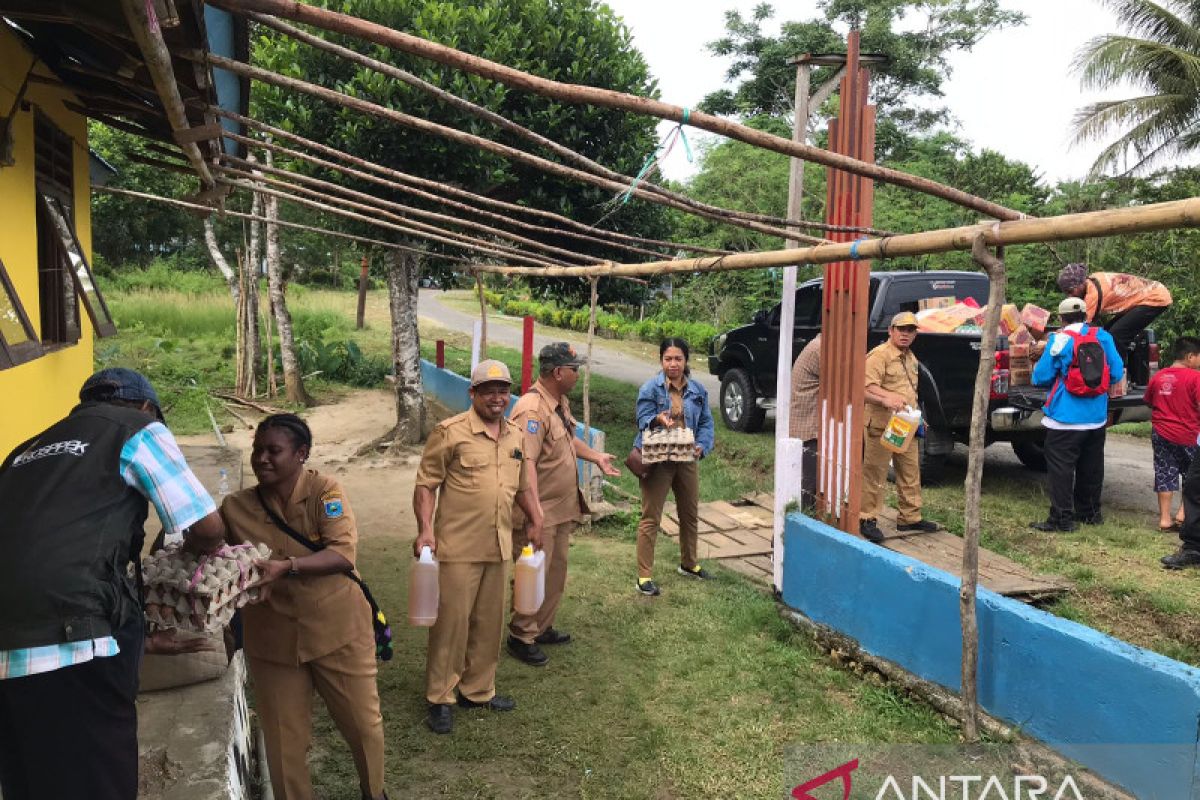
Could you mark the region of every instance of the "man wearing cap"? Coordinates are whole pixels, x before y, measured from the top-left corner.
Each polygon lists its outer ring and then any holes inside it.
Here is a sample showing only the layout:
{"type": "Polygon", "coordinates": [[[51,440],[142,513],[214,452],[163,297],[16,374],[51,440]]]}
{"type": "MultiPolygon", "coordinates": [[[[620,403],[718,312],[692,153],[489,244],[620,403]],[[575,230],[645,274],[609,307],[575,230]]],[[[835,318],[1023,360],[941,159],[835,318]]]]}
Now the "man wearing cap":
{"type": "MultiPolygon", "coordinates": [[[[552,627],[566,584],[570,536],[582,514],[589,510],[578,488],[576,458],[594,463],[608,476],[621,474],[613,465],[614,456],[594,450],[575,435],[576,423],[570,412],[567,395],[577,383],[579,367],[584,363],[568,343],[560,342],[544,346],[539,355],[539,379],[513,408],[511,419],[522,430],[524,456],[533,466],[529,471],[530,489],[538,497],[544,515],[542,547],[547,564],[544,602],[534,615],[521,614],[513,609],[506,646],[511,655],[530,666],[544,666],[549,660],[539,645],[565,644],[571,640],[570,634],[552,627]]],[[[525,543],[524,531],[518,523],[513,526],[513,557],[517,556],[525,543]]]]}
{"type": "Polygon", "coordinates": [[[430,546],[439,562],[440,597],[437,621],[429,632],[426,675],[427,724],[434,733],[449,734],[453,727],[452,703],[461,707],[505,711],[515,708],[515,701],[495,693],[495,678],[504,623],[506,568],[512,552],[512,515],[514,500],[526,516],[525,534],[534,548],[541,548],[542,512],[536,496],[530,489],[520,428],[504,417],[510,398],[511,377],[508,368],[497,360],[484,360],[472,372],[470,386],[471,408],[438,424],[428,437],[416,478],[413,503],[418,529],[413,553],[430,546]]]}
{"type": "MultiPolygon", "coordinates": [[[[1044,448],[1046,454],[1050,511],[1046,520],[1030,524],[1033,529],[1050,532],[1076,530],[1077,521],[1087,524],[1102,523],[1101,498],[1104,474],[1104,452],[1108,411],[1108,394],[1105,390],[1094,396],[1080,396],[1067,390],[1067,377],[1076,354],[1077,338],[1091,331],[1086,303],[1082,298],[1066,298],[1058,307],[1063,327],[1051,336],[1032,373],[1032,385],[1050,387],[1044,407],[1042,425],[1048,428],[1044,448]]],[[[1106,330],[1095,328],[1095,336],[1103,351],[1111,384],[1117,384],[1124,378],[1125,370],[1112,337],[1106,330]]]]}
{"type": "Polygon", "coordinates": [[[894,412],[918,407],[918,362],[910,348],[917,335],[917,319],[912,312],[900,312],[892,318],[889,328],[889,339],[867,353],[865,368],[866,427],[864,441],[863,478],[859,528],[863,537],[877,544],[884,539],[876,521],[882,507],[889,464],[893,467],[898,501],[897,529],[901,531],[926,532],[938,530],[937,524],[922,519],[919,454],[918,448],[912,444],[904,453],[894,453],[883,446],[881,438],[894,412]]]}
{"type": "Polygon", "coordinates": [[[1086,323],[1100,325],[1102,315],[1111,315],[1106,327],[1123,361],[1128,355],[1128,349],[1139,333],[1168,308],[1173,302],[1171,293],[1162,283],[1128,274],[1103,272],[1089,274],[1085,263],[1073,263],[1062,267],[1056,282],[1065,295],[1084,300],[1086,311],[1086,323]]]}
{"type": "Polygon", "coordinates": [[[206,640],[176,641],[168,631],[144,636],[139,567],[148,503],[153,503],[168,536],[184,535],[185,547],[208,553],[223,543],[224,527],[214,503],[189,468],[162,419],[158,397],[145,377],[130,369],[102,369],[83,383],[78,404],[66,417],[17,447],[0,465],[0,504],[5,518],[0,528],[0,749],[0,792],[6,800],[67,797],[134,800],[138,782],[136,699],[141,652],[195,652],[206,640]]]}

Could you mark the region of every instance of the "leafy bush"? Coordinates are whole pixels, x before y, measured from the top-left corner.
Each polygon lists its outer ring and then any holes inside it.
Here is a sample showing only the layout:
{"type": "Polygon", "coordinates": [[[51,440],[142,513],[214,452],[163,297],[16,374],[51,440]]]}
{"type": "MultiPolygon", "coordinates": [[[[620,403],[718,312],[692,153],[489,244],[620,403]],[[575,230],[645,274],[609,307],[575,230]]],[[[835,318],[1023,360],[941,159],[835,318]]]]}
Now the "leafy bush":
{"type": "Polygon", "coordinates": [[[324,341],[320,339],[299,339],[296,348],[302,371],[306,373],[319,372],[323,379],[363,387],[371,387],[379,385],[391,368],[390,362],[382,358],[365,356],[353,340],[324,341]]]}

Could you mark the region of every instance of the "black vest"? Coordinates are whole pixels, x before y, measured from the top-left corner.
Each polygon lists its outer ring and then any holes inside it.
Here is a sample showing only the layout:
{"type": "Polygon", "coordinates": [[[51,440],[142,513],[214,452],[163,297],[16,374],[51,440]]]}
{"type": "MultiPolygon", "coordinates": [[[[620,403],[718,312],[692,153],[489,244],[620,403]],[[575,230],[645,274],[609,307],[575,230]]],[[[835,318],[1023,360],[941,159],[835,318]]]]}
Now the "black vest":
{"type": "Polygon", "coordinates": [[[103,403],[80,404],[64,419],[15,449],[0,467],[0,651],[105,637],[143,612],[136,580],[129,575],[130,561],[138,568],[149,502],[125,482],[120,473],[120,453],[127,440],[154,420],[135,409],[103,403]]]}

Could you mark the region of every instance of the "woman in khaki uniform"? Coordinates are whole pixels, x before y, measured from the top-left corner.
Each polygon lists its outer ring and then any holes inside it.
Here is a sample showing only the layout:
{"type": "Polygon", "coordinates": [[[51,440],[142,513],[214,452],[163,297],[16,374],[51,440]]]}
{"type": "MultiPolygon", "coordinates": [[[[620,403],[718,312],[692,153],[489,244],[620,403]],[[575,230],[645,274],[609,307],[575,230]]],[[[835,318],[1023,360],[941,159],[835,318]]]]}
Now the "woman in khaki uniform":
{"type": "Polygon", "coordinates": [[[254,684],[255,705],[263,730],[274,794],[279,800],[308,800],[314,796],[306,760],[311,738],[311,710],[313,689],[321,696],[353,754],[363,798],[386,798],[383,785],[383,732],[376,678],[375,644],[370,608],[360,587],[347,576],[355,564],[357,534],[354,516],[337,481],[304,467],[313,441],[307,425],[294,414],[278,414],[265,418],[256,429],[251,464],[259,485],[227,496],[221,509],[231,541],[269,545],[273,555],[261,565],[264,601],[243,609],[246,657],[254,684]],[[314,552],[274,525],[267,507],[287,525],[323,548],[314,552]]]}

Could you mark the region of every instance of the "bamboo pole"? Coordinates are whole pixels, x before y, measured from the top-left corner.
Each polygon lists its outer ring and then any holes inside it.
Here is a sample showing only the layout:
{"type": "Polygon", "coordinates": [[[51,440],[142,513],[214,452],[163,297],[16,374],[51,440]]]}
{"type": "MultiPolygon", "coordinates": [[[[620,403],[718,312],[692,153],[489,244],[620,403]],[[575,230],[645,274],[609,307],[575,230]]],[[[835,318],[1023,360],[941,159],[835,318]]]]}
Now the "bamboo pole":
{"type": "Polygon", "coordinates": [[[988,223],[844,243],[834,243],[802,248],[738,254],[714,258],[710,257],[641,263],[535,269],[514,266],[478,265],[481,271],[510,275],[532,275],[542,277],[632,276],[759,269],[797,264],[821,264],[852,260],[871,260],[970,250],[976,238],[981,235],[988,246],[1004,246],[1074,240],[1200,226],[1200,196],[1176,201],[1043,218],[1032,218],[996,223],[988,223]]]}
{"type": "MultiPolygon", "coordinates": [[[[144,61],[173,132],[178,134],[189,129],[191,125],[176,82],[172,55],[165,42],[152,4],[137,0],[121,0],[121,7],[130,30],[143,56],[144,61]]],[[[208,187],[214,183],[214,178],[198,145],[194,142],[181,143],[177,142],[203,184],[208,187]]]]}
{"type": "MultiPolygon", "coordinates": [[[[609,231],[597,231],[598,235],[593,235],[528,223],[508,215],[495,213],[430,192],[351,167],[338,164],[274,143],[230,133],[226,137],[252,147],[265,149],[316,166],[424,199],[461,211],[525,230],[583,241],[659,258],[663,253],[632,245],[628,245],[603,237],[611,235],[609,231]]],[[[670,243],[663,243],[677,248],[718,255],[732,251],[670,243]]],[[[518,206],[496,201],[501,206],[511,206],[511,210],[530,211],[527,207],[518,206]]],[[[427,181],[443,191],[450,191],[453,187],[427,181]]],[[[396,173],[408,179],[414,177],[401,173],[396,173]]],[[[456,190],[467,196],[472,193],[456,190]]],[[[478,197],[482,202],[488,198],[478,197]]]]}
{"type": "MultiPolygon", "coordinates": [[[[547,220],[588,235],[587,239],[600,236],[610,240],[609,245],[654,256],[659,254],[641,249],[635,245],[643,245],[715,255],[725,254],[731,251],[640,237],[609,230],[598,230],[594,227],[553,212],[499,200],[403,172],[343,152],[329,146],[219,107],[211,107],[213,113],[263,133],[286,140],[347,164],[364,168],[395,181],[400,185],[391,188],[410,185],[494,208],[509,213],[547,220]]],[[[321,161],[310,155],[288,149],[287,154],[358,177],[363,175],[342,166],[321,161]]],[[[269,146],[259,140],[246,138],[230,133],[227,137],[262,147],[269,146]]],[[[285,152],[275,143],[271,143],[277,152],[285,152]]],[[[564,231],[560,235],[569,236],[573,235],[564,231]]]]}
{"type": "MultiPolygon", "coordinates": [[[[266,216],[258,216],[226,209],[219,211],[209,206],[156,195],[111,187],[104,187],[92,185],[92,191],[136,198],[173,206],[207,215],[214,213],[250,221],[267,222],[266,216]]],[[[425,251],[386,241],[278,219],[275,224],[293,229],[330,236],[357,242],[424,255],[429,254],[425,251]]],[[[470,264],[476,263],[470,259],[448,255],[438,255],[439,258],[459,263],[470,264]]]]}
{"type": "MultiPolygon", "coordinates": [[[[408,214],[477,230],[558,256],[588,263],[604,263],[602,259],[584,255],[473,221],[429,211],[384,199],[337,184],[299,173],[264,165],[255,165],[260,171],[324,189],[395,211],[401,215],[408,214]]],[[[233,156],[222,155],[222,160],[238,166],[244,171],[252,167],[250,162],[233,156]]]]}
{"type": "Polygon", "coordinates": [[[962,573],[960,589],[960,613],[962,633],[961,684],[964,738],[969,743],[978,742],[978,627],[976,609],[979,557],[981,485],[988,413],[989,391],[997,339],[997,332],[1006,291],[1006,272],[1004,262],[989,252],[981,234],[972,243],[972,259],[989,277],[988,305],[983,324],[970,427],[968,462],[965,484],[965,524],[962,573]]]}
{"type": "Polygon", "coordinates": [[[634,95],[602,88],[567,84],[539,77],[408,34],[348,15],[289,0],[211,0],[212,4],[233,12],[257,11],[368,41],[543,96],[574,104],[587,104],[637,113],[686,124],[759,147],[879,181],[900,186],[934,196],[998,219],[1010,220],[1022,217],[1020,213],[946,185],[779,137],[709,114],[634,95]]]}
{"type": "Polygon", "coordinates": [[[590,410],[590,389],[591,361],[593,354],[593,346],[597,313],[598,297],[598,278],[592,277],[590,281],[590,302],[586,357],[583,379],[583,414],[585,431],[584,435],[590,446],[590,423],[591,419],[590,410]]]}
{"type": "MultiPolygon", "coordinates": [[[[367,56],[291,25],[275,17],[254,12],[245,12],[248,18],[317,49],[325,51],[421,90],[445,104],[487,121],[499,128],[557,155],[567,163],[572,163],[587,172],[627,184],[633,182],[632,178],[615,171],[571,149],[518,124],[494,112],[435,86],[392,64],[367,56]]],[[[885,232],[864,228],[847,228],[803,220],[789,214],[790,219],[720,208],[703,203],[684,194],[675,192],[643,179],[639,185],[651,192],[674,200],[695,209],[712,213],[726,213],[734,217],[767,224],[799,227],[819,230],[886,235],[885,232]]]]}
{"type": "MultiPolygon", "coordinates": [[[[232,73],[278,87],[303,93],[367,115],[501,156],[562,178],[592,184],[618,195],[631,190],[628,184],[604,178],[533,155],[513,147],[442,125],[311,83],[207,52],[183,51],[184,56],[197,58],[232,73]]],[[[731,225],[785,239],[789,237],[816,243],[824,240],[756,222],[732,218],[728,214],[716,215],[692,209],[681,203],[659,196],[638,187],[632,189],[632,195],[644,200],[731,225]]]]}
{"type": "Polygon", "coordinates": [[[219,177],[218,182],[244,189],[278,197],[284,201],[301,205],[379,227],[430,240],[470,250],[474,250],[501,258],[510,257],[531,264],[537,264],[547,269],[564,267],[556,266],[554,262],[528,255],[513,256],[493,248],[459,242],[449,238],[421,231],[413,227],[398,224],[351,211],[332,205],[311,200],[270,189],[258,189],[245,180],[231,180],[219,177]]]}

